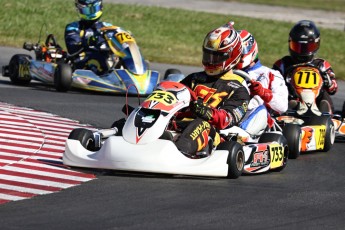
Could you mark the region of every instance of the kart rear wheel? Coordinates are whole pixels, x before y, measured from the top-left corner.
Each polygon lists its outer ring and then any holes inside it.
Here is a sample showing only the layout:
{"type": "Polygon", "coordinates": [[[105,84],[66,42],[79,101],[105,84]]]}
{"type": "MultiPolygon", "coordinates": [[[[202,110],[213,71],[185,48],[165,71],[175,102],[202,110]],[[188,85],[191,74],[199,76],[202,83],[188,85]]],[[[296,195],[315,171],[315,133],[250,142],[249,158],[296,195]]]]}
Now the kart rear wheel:
{"type": "Polygon", "coordinates": [[[320,116],[314,116],[309,119],[306,123],[306,125],[324,125],[326,126],[324,143],[324,147],[322,151],[325,152],[329,151],[333,145],[335,140],[335,127],[330,115],[322,115],[320,116]]]}
{"type": "Polygon", "coordinates": [[[170,74],[182,74],[182,73],[179,69],[175,69],[171,68],[172,69],[167,69],[164,75],[164,78],[162,79],[166,80],[170,74]]]}
{"type": "Polygon", "coordinates": [[[301,144],[301,138],[302,138],[301,134],[302,134],[300,126],[296,124],[292,124],[288,123],[283,127],[283,134],[287,141],[289,148],[289,159],[296,159],[300,156],[301,144]]]}
{"type": "Polygon", "coordinates": [[[275,141],[279,143],[279,144],[283,146],[284,152],[283,164],[282,166],[278,168],[272,169],[272,171],[278,172],[283,170],[286,167],[289,156],[289,149],[288,142],[284,135],[277,133],[263,133],[260,137],[258,141],[258,143],[266,143],[275,141]]]}
{"type": "Polygon", "coordinates": [[[16,54],[10,59],[9,66],[9,76],[12,83],[16,85],[27,85],[31,82],[31,77],[29,71],[30,65],[30,61],[33,58],[29,55],[23,54],[16,54]]]}
{"type": "Polygon", "coordinates": [[[238,143],[233,141],[220,143],[217,148],[219,150],[225,150],[229,151],[227,160],[228,168],[228,175],[227,177],[231,179],[235,179],[239,177],[242,173],[244,168],[245,162],[245,155],[242,146],[238,143]]]}
{"type": "Polygon", "coordinates": [[[54,86],[57,91],[61,92],[65,92],[69,90],[72,84],[72,68],[70,65],[63,63],[59,63],[61,64],[58,64],[55,70],[54,77],[54,86]]]}
{"type": "Polygon", "coordinates": [[[76,140],[80,141],[81,145],[86,149],[91,151],[95,151],[97,150],[95,144],[95,139],[92,131],[87,129],[82,128],[73,129],[69,136],[68,139],[76,140]]]}

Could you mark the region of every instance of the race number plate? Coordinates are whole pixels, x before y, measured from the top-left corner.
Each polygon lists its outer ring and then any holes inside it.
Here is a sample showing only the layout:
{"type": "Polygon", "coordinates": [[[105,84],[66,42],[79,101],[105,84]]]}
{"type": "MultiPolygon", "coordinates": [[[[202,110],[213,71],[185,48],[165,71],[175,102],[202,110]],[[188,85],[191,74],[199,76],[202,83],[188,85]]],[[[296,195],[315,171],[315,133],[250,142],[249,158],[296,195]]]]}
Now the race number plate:
{"type": "Polygon", "coordinates": [[[121,44],[132,41],[133,43],[134,39],[129,33],[125,32],[120,32],[115,35],[117,39],[121,44]]]}
{"type": "Polygon", "coordinates": [[[276,143],[272,144],[270,144],[269,147],[271,160],[270,167],[272,169],[280,167],[283,165],[284,155],[284,148],[280,145],[276,143]]]}
{"type": "Polygon", "coordinates": [[[311,89],[319,86],[320,85],[321,77],[318,71],[312,68],[308,69],[302,68],[304,69],[297,70],[294,74],[293,76],[294,82],[295,85],[302,88],[307,88],[311,89]]]}
{"type": "Polygon", "coordinates": [[[151,94],[145,101],[153,101],[161,103],[167,106],[171,105],[177,102],[177,98],[176,97],[173,93],[164,91],[156,90],[158,91],[153,91],[151,94]]]}
{"type": "Polygon", "coordinates": [[[302,127],[302,143],[301,150],[302,152],[306,151],[321,150],[324,148],[325,141],[326,127],[325,125],[315,125],[311,126],[306,126],[302,127]]]}

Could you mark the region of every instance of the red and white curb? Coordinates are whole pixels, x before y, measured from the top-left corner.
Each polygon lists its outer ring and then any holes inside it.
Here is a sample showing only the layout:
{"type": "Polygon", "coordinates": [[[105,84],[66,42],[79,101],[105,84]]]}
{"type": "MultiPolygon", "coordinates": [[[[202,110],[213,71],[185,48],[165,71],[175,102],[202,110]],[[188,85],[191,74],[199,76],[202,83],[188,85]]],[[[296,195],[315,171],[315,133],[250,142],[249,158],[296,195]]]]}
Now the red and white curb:
{"type": "Polygon", "coordinates": [[[65,142],[69,134],[73,129],[87,126],[75,121],[52,114],[27,108],[20,107],[0,102],[0,204],[30,198],[39,195],[54,193],[64,189],[78,185],[82,183],[97,178],[92,174],[88,174],[74,171],[63,165],[62,161],[62,157],[65,147],[65,142]]]}

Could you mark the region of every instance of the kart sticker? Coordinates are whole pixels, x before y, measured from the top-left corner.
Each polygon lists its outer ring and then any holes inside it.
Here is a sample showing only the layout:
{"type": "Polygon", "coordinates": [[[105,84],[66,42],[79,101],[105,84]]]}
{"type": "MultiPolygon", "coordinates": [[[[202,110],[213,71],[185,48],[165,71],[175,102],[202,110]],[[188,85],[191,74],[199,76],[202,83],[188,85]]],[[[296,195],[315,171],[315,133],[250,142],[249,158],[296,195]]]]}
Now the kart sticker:
{"type": "Polygon", "coordinates": [[[171,105],[177,102],[177,98],[176,97],[173,93],[159,90],[152,92],[151,95],[144,101],[155,101],[163,104],[167,106],[171,105]]]}
{"type": "Polygon", "coordinates": [[[118,41],[122,44],[128,42],[134,42],[134,39],[133,38],[129,33],[125,32],[119,32],[121,33],[117,33],[116,36],[118,41]]]}
{"type": "Polygon", "coordinates": [[[326,129],[325,125],[317,125],[313,126],[308,126],[302,127],[302,140],[301,151],[303,152],[305,151],[320,150],[324,148],[325,141],[326,129]]]}
{"type": "Polygon", "coordinates": [[[323,149],[325,142],[326,129],[324,125],[320,125],[322,126],[318,126],[315,128],[315,132],[316,148],[319,149],[323,149]]]}
{"type": "Polygon", "coordinates": [[[19,67],[18,77],[23,78],[28,78],[30,75],[30,68],[28,64],[20,64],[19,67]]]}
{"type": "MultiPolygon", "coordinates": [[[[259,145],[254,145],[253,151],[255,151],[253,155],[253,159],[251,164],[250,165],[251,168],[257,168],[265,167],[269,165],[269,160],[267,148],[266,144],[257,144],[259,145]]],[[[255,171],[253,169],[251,170],[255,171]]]]}
{"type": "Polygon", "coordinates": [[[274,144],[270,144],[269,146],[271,161],[270,167],[271,169],[279,167],[283,165],[284,155],[284,148],[280,145],[276,143],[274,144]]]}

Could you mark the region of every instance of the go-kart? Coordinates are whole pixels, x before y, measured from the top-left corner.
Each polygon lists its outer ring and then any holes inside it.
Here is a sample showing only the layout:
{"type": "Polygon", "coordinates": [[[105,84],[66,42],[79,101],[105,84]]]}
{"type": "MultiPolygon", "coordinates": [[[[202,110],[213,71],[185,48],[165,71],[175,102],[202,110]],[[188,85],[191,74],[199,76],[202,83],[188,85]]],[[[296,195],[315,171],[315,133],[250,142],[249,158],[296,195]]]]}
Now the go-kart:
{"type": "MultiPolygon", "coordinates": [[[[72,87],[83,89],[94,91],[115,93],[122,94],[127,93],[132,94],[149,95],[160,80],[159,72],[148,69],[149,65],[142,55],[134,37],[127,31],[119,27],[113,26],[100,28],[100,31],[106,43],[102,44],[97,44],[101,52],[109,52],[109,57],[107,63],[109,70],[107,73],[98,76],[96,73],[90,70],[80,69],[75,69],[72,75],[73,80],[72,87]],[[133,85],[134,87],[129,87],[133,85]]],[[[83,53],[83,50],[78,51],[83,53]]]]}
{"type": "Polygon", "coordinates": [[[56,40],[53,34],[49,34],[47,37],[45,42],[41,44],[39,42],[35,44],[24,42],[23,48],[29,51],[34,51],[36,57],[34,60],[30,55],[24,54],[17,54],[12,57],[8,65],[2,67],[2,76],[9,77],[12,83],[18,85],[28,85],[33,79],[47,84],[53,85],[57,91],[65,92],[71,87],[72,81],[72,67],[65,61],[67,54],[56,41],[56,40]]]}
{"type": "Polygon", "coordinates": [[[63,156],[63,164],[70,166],[86,168],[108,169],[115,170],[183,175],[237,178],[243,173],[256,174],[271,171],[280,171],[286,167],[288,156],[288,149],[287,142],[281,132],[274,131],[261,134],[255,143],[244,139],[239,134],[240,127],[224,130],[220,134],[222,142],[207,154],[195,155],[184,154],[178,150],[174,142],[180,133],[172,128],[178,112],[188,109],[190,102],[196,99],[191,90],[179,82],[173,81],[162,81],[150,95],[136,108],[126,105],[124,110],[129,116],[125,119],[123,127],[116,125],[109,129],[94,130],[82,129],[74,129],[67,139],[63,156]]]}
{"type": "Polygon", "coordinates": [[[100,75],[89,69],[74,69],[74,62],[79,55],[86,50],[82,49],[73,54],[67,54],[56,41],[54,35],[49,34],[44,44],[37,43],[37,44],[24,43],[24,49],[31,51],[34,50],[36,55],[35,61],[30,55],[22,54],[14,55],[11,59],[9,65],[3,67],[3,75],[10,77],[12,83],[22,85],[28,85],[32,79],[40,81],[47,84],[53,84],[58,91],[66,91],[71,87],[93,91],[120,94],[128,93],[133,94],[146,95],[150,94],[161,78],[159,72],[148,69],[148,63],[143,57],[134,37],[127,31],[115,26],[101,28],[101,33],[105,41],[103,44],[97,44],[99,51],[107,53],[109,57],[107,61],[108,70],[100,75]]]}
{"type": "Polygon", "coordinates": [[[326,152],[330,150],[335,140],[335,132],[339,127],[335,127],[334,121],[339,119],[332,112],[329,104],[327,101],[321,102],[319,106],[316,103],[316,99],[327,79],[323,79],[322,75],[318,67],[312,64],[296,64],[287,70],[288,76],[287,80],[292,87],[295,100],[291,100],[289,106],[287,113],[282,116],[277,117],[276,119],[284,129],[284,134],[289,144],[290,152],[289,157],[294,159],[298,157],[301,152],[322,151],[326,152]],[[300,141],[296,141],[298,140],[297,136],[300,136],[300,141]]]}

